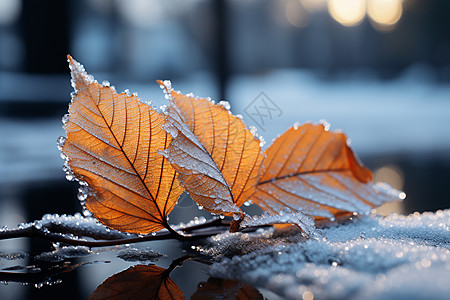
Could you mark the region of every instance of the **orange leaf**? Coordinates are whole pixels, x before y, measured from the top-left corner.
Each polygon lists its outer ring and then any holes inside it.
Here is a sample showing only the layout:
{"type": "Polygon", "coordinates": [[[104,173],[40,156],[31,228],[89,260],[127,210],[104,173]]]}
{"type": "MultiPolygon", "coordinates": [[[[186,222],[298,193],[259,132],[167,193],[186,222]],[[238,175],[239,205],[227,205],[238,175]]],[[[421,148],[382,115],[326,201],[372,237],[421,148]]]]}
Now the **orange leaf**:
{"type": "Polygon", "coordinates": [[[161,126],[164,122],[164,116],[158,113],[150,106],[139,101],[137,96],[124,93],[117,94],[112,87],[100,85],[84,71],[84,67],[68,55],[75,92],[70,108],[68,120],[65,125],[67,137],[61,150],[68,159],[68,164],[78,180],[88,183],[90,191],[86,200],[86,207],[102,223],[114,229],[135,233],[147,233],[157,231],[168,227],[167,218],[183,190],[176,179],[176,172],[165,158],[157,152],[169,145],[171,138],[161,126]]]}
{"type": "Polygon", "coordinates": [[[112,299],[138,299],[142,300],[147,299],[171,299],[176,300],[185,298],[179,288],[169,277],[167,270],[154,265],[136,265],[126,270],[116,274],[104,281],[94,292],[90,297],[89,300],[112,299]]]}
{"type": "Polygon", "coordinates": [[[400,200],[400,192],[384,186],[372,184],[372,173],[361,164],[347,144],[347,138],[343,133],[327,131],[323,125],[305,124],[299,127],[295,126],[290,128],[281,136],[265,151],[266,157],[263,162],[261,179],[258,184],[256,193],[252,197],[253,202],[258,205],[264,210],[274,213],[285,207],[319,218],[328,218],[333,221],[335,216],[351,212],[366,214],[370,213],[372,208],[386,202],[400,200]]]}
{"type": "Polygon", "coordinates": [[[191,300],[219,299],[236,300],[251,300],[264,299],[257,289],[242,283],[236,280],[230,280],[214,278],[209,278],[207,282],[202,282],[196,292],[192,295],[191,300]]]}
{"type": "Polygon", "coordinates": [[[170,146],[166,149],[165,154],[178,172],[181,183],[195,201],[210,212],[230,215],[234,213],[243,214],[239,208],[255,190],[259,175],[260,164],[263,158],[260,148],[260,141],[254,137],[250,131],[240,119],[232,115],[230,111],[220,104],[216,105],[209,100],[187,96],[172,90],[168,82],[159,82],[166,90],[171,104],[168,111],[168,121],[165,126],[166,130],[172,134],[173,138],[170,146]]]}

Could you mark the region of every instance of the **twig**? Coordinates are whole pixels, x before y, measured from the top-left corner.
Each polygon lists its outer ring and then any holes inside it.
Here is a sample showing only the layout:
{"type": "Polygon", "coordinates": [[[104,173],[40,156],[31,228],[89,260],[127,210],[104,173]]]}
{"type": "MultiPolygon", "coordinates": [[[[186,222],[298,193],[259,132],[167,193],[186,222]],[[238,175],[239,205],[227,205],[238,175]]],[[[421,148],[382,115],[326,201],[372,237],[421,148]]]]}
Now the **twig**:
{"type": "Polygon", "coordinates": [[[222,223],[216,220],[212,220],[211,222],[207,222],[182,229],[181,230],[185,232],[190,232],[190,234],[181,235],[181,234],[173,229],[169,231],[162,231],[147,235],[127,238],[122,238],[110,240],[87,240],[76,237],[74,238],[68,237],[59,233],[54,233],[45,228],[41,228],[39,229],[33,226],[22,228],[7,230],[0,232],[0,240],[25,237],[32,238],[41,238],[53,242],[57,242],[75,246],[99,247],[119,245],[141,242],[159,240],[177,239],[180,240],[192,240],[204,238],[224,232],[224,228],[211,228],[208,230],[197,233],[192,232],[201,229],[205,229],[209,226],[214,226],[219,225],[222,223]]]}

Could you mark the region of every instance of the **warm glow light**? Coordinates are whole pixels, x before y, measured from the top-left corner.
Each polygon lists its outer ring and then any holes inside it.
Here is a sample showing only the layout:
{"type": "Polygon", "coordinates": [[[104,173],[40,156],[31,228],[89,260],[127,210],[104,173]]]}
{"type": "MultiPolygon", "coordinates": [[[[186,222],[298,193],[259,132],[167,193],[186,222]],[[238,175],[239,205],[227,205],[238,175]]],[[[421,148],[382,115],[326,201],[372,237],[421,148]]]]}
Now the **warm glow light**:
{"type": "Polygon", "coordinates": [[[334,19],[340,23],[345,26],[353,26],[357,25],[361,23],[365,15],[366,11],[366,0],[328,0],[328,10],[330,14],[334,19]]]}
{"type": "Polygon", "coordinates": [[[286,16],[290,24],[291,24],[296,27],[300,27],[300,28],[304,27],[309,24],[310,18],[308,12],[306,11],[298,0],[290,0],[290,1],[286,3],[286,16]]]}
{"type": "MultiPolygon", "coordinates": [[[[380,168],[374,172],[374,182],[385,182],[389,184],[394,188],[398,190],[402,190],[404,183],[404,176],[402,170],[398,166],[394,165],[387,165],[380,168]]],[[[376,209],[376,213],[383,215],[387,215],[393,212],[400,213],[400,214],[405,212],[405,208],[403,202],[399,201],[395,202],[386,203],[376,209]]],[[[402,191],[399,196],[402,201],[406,198],[406,194],[402,191]]]]}
{"type": "Polygon", "coordinates": [[[367,13],[371,20],[381,26],[373,26],[379,29],[383,29],[383,27],[387,29],[392,28],[392,24],[393,25],[398,22],[402,15],[402,0],[367,0],[367,13]]]}
{"type": "Polygon", "coordinates": [[[401,170],[398,166],[394,165],[387,165],[382,167],[375,171],[374,176],[374,182],[385,182],[389,184],[394,188],[398,190],[402,190],[404,182],[404,178],[403,174],[401,170]]]}
{"type": "Polygon", "coordinates": [[[327,0],[300,0],[300,2],[305,9],[310,12],[314,12],[326,7],[327,0]]]}

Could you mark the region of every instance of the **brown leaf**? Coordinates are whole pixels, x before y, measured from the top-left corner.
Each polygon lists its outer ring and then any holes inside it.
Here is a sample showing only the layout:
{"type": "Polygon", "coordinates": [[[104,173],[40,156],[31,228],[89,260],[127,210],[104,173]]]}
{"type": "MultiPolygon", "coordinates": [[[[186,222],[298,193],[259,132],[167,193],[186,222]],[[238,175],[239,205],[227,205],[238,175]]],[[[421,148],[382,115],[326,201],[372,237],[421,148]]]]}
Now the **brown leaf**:
{"type": "Polygon", "coordinates": [[[78,180],[86,182],[89,186],[90,192],[86,200],[86,207],[100,221],[111,228],[134,233],[148,233],[167,228],[167,217],[183,190],[178,182],[176,173],[167,160],[156,151],[164,149],[169,145],[171,138],[161,126],[164,122],[164,116],[157,113],[151,106],[140,102],[136,95],[117,94],[113,88],[99,84],[85,72],[83,67],[69,56],[71,72],[75,93],[69,111],[69,117],[65,127],[67,138],[62,148],[64,155],[68,157],[68,164],[78,180]]]}
{"type": "Polygon", "coordinates": [[[190,97],[177,92],[173,91],[169,85],[159,81],[161,85],[165,86],[171,104],[168,111],[168,121],[165,126],[166,130],[172,134],[173,138],[170,146],[166,149],[165,154],[179,174],[181,183],[195,201],[210,212],[230,215],[242,212],[239,208],[255,190],[259,175],[259,169],[263,158],[260,148],[260,141],[255,138],[243,122],[220,104],[216,105],[206,99],[190,97]]]}
{"type": "Polygon", "coordinates": [[[251,300],[264,299],[257,289],[242,283],[236,280],[230,280],[214,278],[209,278],[207,282],[202,283],[195,293],[192,295],[191,300],[212,300],[216,299],[227,300],[251,300]]]}
{"type": "Polygon", "coordinates": [[[176,300],[185,298],[179,288],[169,277],[167,270],[154,265],[136,265],[126,270],[116,274],[104,281],[94,292],[90,297],[89,300],[112,299],[137,299],[141,300],[148,299],[159,299],[176,300]]]}
{"type": "Polygon", "coordinates": [[[282,135],[265,151],[266,157],[263,162],[261,178],[256,191],[252,198],[253,202],[258,205],[264,210],[274,213],[285,207],[319,218],[328,218],[333,221],[335,216],[351,212],[363,214],[370,213],[372,208],[386,202],[400,200],[398,191],[384,186],[372,184],[372,173],[360,163],[347,143],[347,138],[343,133],[327,131],[323,125],[305,124],[299,127],[295,126],[290,128],[282,135]]]}

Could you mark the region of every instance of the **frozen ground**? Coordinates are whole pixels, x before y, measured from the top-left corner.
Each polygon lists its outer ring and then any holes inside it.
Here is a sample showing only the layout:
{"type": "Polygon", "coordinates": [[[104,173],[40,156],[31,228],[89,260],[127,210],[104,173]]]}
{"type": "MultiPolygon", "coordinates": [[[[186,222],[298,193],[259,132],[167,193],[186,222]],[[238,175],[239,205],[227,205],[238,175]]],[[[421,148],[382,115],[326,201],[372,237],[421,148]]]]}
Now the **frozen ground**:
{"type": "Polygon", "coordinates": [[[393,215],[384,218],[377,216],[365,217],[337,227],[322,229],[323,238],[305,241],[299,236],[280,235],[269,230],[260,230],[258,234],[224,234],[214,237],[211,245],[197,248],[201,252],[217,257],[218,261],[208,270],[211,275],[223,278],[236,278],[256,287],[267,289],[287,299],[448,299],[450,292],[450,209],[434,213],[414,214],[407,216],[393,215]],[[262,241],[270,241],[265,247],[261,246],[262,241]]]}

